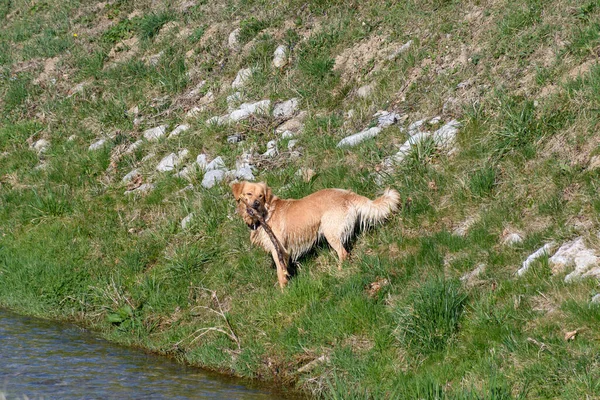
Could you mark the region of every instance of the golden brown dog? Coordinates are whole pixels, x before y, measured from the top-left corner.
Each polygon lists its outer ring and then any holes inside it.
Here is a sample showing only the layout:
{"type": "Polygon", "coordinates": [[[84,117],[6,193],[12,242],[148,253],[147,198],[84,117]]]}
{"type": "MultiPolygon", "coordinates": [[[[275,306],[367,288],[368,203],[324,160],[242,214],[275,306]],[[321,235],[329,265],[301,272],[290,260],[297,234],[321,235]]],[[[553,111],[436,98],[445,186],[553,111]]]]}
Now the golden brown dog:
{"type": "Polygon", "coordinates": [[[347,190],[339,189],[323,189],[301,199],[281,199],[273,195],[270,188],[264,183],[239,182],[232,184],[233,194],[238,204],[238,212],[246,223],[252,230],[250,237],[252,243],[262,246],[266,251],[270,252],[276,264],[279,284],[283,288],[287,282],[287,272],[284,266],[280,264],[274,245],[256,217],[247,212],[249,206],[260,214],[284,248],[285,258],[295,260],[301,255],[311,249],[320,238],[324,237],[332,248],[337,252],[340,263],[349,256],[344,246],[352,235],[357,223],[362,228],[381,222],[399,208],[400,196],[396,190],[387,189],[381,197],[372,200],[347,190]]]}

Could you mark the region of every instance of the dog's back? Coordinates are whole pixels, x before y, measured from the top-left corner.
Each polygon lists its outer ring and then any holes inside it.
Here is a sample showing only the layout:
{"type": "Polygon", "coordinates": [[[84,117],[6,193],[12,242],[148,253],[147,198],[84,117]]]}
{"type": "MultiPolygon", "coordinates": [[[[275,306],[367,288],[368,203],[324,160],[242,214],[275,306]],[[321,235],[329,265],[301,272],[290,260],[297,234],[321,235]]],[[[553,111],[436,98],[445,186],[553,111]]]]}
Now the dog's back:
{"type": "Polygon", "coordinates": [[[283,246],[287,248],[291,257],[295,259],[313,247],[319,238],[324,237],[327,241],[337,252],[341,261],[348,256],[345,246],[359,222],[361,229],[382,222],[393,212],[397,210],[400,202],[400,196],[398,192],[392,189],[387,189],[382,196],[373,200],[344,189],[324,189],[298,200],[292,200],[274,199],[273,204],[273,210],[270,220],[273,229],[279,232],[283,246]]]}

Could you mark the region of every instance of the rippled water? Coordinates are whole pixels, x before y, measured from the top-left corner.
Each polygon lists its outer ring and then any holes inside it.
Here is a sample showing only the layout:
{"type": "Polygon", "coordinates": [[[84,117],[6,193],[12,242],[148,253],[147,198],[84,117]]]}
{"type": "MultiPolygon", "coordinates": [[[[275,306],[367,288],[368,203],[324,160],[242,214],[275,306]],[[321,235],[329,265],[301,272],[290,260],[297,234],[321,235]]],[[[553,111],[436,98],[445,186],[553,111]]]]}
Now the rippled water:
{"type": "Polygon", "coordinates": [[[251,388],[230,378],[208,373],[200,369],[182,366],[168,359],[112,344],[72,325],[60,324],[28,317],[22,317],[0,309],[0,399],[28,398],[33,399],[163,399],[283,399],[288,396],[267,389],[251,388]]]}

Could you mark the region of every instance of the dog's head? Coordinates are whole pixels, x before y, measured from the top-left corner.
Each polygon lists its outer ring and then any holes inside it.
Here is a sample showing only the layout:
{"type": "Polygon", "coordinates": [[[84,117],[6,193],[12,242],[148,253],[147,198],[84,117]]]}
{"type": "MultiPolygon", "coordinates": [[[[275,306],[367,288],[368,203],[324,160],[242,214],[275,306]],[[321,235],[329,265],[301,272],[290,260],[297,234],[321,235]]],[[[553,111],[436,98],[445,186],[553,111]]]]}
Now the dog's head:
{"type": "Polygon", "coordinates": [[[244,181],[242,182],[233,183],[231,187],[235,199],[237,203],[237,208],[238,212],[244,221],[250,228],[255,229],[259,226],[259,222],[255,215],[250,215],[257,213],[263,218],[266,219],[268,215],[269,205],[272,199],[271,189],[263,182],[255,183],[244,181]],[[252,209],[251,213],[248,212],[248,208],[252,209]]]}

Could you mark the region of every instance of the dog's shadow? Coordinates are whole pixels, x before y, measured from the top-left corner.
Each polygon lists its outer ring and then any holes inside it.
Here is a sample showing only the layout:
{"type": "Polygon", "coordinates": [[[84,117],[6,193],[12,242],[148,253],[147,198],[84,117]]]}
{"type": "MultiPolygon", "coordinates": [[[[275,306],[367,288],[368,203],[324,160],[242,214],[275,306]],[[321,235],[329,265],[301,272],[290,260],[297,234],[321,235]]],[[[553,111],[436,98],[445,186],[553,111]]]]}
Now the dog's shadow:
{"type": "MultiPolygon", "coordinates": [[[[330,246],[324,238],[319,238],[316,244],[309,250],[303,254],[296,260],[288,259],[287,269],[290,280],[296,277],[302,264],[302,261],[317,258],[323,251],[335,253],[334,249],[330,246]]],[[[372,229],[369,227],[361,231],[358,227],[353,233],[344,245],[344,247],[349,254],[350,255],[353,248],[360,235],[366,233],[372,229]]],[[[274,269],[277,269],[274,259],[270,266],[274,269]]]]}

